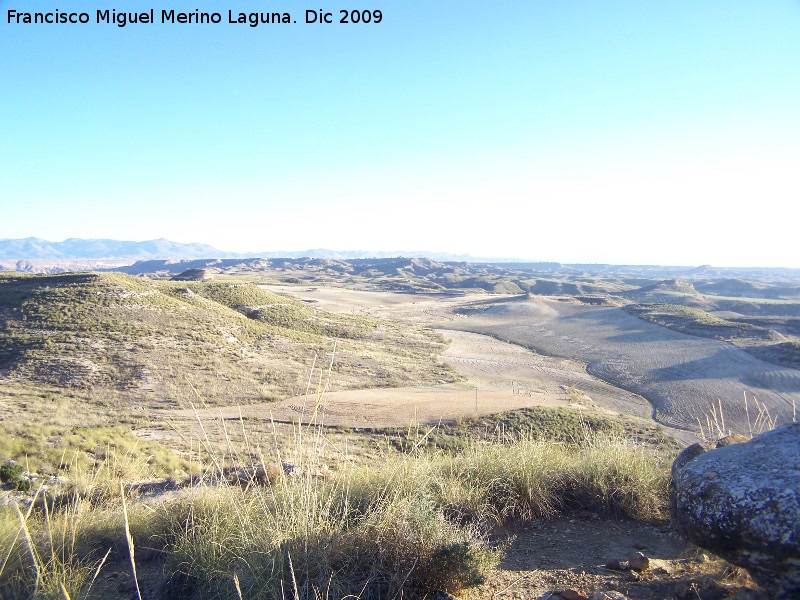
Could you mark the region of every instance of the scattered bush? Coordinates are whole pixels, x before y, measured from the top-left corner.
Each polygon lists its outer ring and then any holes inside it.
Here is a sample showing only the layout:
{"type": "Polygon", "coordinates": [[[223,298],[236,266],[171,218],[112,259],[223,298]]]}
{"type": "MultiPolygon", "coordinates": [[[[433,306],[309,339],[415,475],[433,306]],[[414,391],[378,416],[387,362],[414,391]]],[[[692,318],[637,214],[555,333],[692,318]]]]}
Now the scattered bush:
{"type": "Polygon", "coordinates": [[[10,483],[14,484],[19,481],[23,472],[23,466],[13,462],[8,462],[0,467],[0,480],[4,483],[10,483]]]}
{"type": "Polygon", "coordinates": [[[31,491],[33,487],[33,482],[29,479],[25,478],[21,478],[16,481],[16,485],[15,489],[18,491],[25,492],[31,491]]]}

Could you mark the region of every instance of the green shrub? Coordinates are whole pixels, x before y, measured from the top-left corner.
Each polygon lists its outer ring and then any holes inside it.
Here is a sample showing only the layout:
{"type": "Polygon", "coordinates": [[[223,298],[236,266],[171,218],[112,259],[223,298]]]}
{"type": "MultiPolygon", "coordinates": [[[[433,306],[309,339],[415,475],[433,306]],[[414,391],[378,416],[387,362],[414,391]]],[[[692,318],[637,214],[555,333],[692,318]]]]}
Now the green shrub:
{"type": "Polygon", "coordinates": [[[33,483],[30,479],[24,478],[26,479],[20,478],[16,483],[16,490],[19,491],[26,492],[30,491],[33,487],[33,483]]]}
{"type": "Polygon", "coordinates": [[[421,589],[432,591],[443,591],[455,594],[465,587],[478,584],[484,581],[484,573],[496,564],[498,557],[497,553],[485,547],[480,547],[476,544],[462,541],[442,545],[435,549],[428,560],[422,564],[415,582],[421,589]]]}
{"type": "Polygon", "coordinates": [[[10,462],[0,466],[0,480],[4,483],[17,483],[20,479],[23,471],[23,467],[16,463],[10,462]]]}

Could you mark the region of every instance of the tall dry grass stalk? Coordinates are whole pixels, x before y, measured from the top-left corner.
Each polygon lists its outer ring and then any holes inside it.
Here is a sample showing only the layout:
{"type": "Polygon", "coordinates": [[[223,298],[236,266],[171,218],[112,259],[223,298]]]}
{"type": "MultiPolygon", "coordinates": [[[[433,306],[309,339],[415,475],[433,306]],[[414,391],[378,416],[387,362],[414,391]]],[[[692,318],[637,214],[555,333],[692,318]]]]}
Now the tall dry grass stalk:
{"type": "MultiPolygon", "coordinates": [[[[267,487],[250,480],[242,487],[219,487],[200,490],[183,509],[186,516],[168,546],[175,568],[191,573],[211,596],[315,598],[365,594],[371,597],[390,598],[405,589],[456,591],[480,578],[480,574],[497,558],[484,541],[491,524],[550,516],[576,508],[589,508],[598,512],[650,520],[663,517],[669,460],[654,451],[614,437],[593,436],[575,444],[557,444],[527,438],[507,444],[474,444],[456,456],[422,450],[418,442],[410,453],[388,455],[380,468],[343,462],[336,471],[321,474],[313,453],[296,452],[304,460],[292,476],[278,476],[267,487]]],[[[229,460],[244,459],[231,447],[229,460]]],[[[316,447],[305,431],[302,439],[316,447]]],[[[324,440],[324,431],[315,434],[324,440]]]]}
{"type": "MultiPolygon", "coordinates": [[[[703,420],[697,419],[701,439],[709,442],[714,441],[726,436],[731,435],[732,431],[726,427],[724,413],[721,401],[718,399],[717,405],[711,404],[709,411],[705,415],[703,420]]],[[[747,420],[749,437],[751,438],[761,433],[774,429],[777,423],[777,419],[771,416],[765,403],[760,403],[755,396],[751,400],[755,408],[755,414],[751,416],[750,405],[746,391],[743,391],[743,403],[747,420]]]]}
{"type": "Polygon", "coordinates": [[[131,570],[135,588],[136,595],[138,600],[142,600],[140,591],[135,559],[135,547],[133,538],[131,534],[127,507],[125,497],[125,491],[122,482],[120,482],[120,495],[121,499],[124,523],[124,532],[130,560],[131,570]]]}
{"type": "Polygon", "coordinates": [[[51,500],[46,497],[43,487],[39,487],[25,511],[15,501],[10,505],[17,517],[18,529],[5,550],[3,562],[0,568],[0,593],[1,597],[46,599],[50,598],[69,599],[85,598],[108,557],[110,550],[98,561],[82,554],[81,543],[81,527],[77,525],[82,510],[78,503],[55,512],[51,511],[51,500]],[[21,547],[16,543],[22,539],[21,547]]]}

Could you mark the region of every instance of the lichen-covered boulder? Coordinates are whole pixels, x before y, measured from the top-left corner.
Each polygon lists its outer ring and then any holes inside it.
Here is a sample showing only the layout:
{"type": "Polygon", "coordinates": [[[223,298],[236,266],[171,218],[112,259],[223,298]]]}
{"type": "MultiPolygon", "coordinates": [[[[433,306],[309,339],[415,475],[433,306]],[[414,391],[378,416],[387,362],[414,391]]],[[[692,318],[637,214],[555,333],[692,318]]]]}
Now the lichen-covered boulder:
{"type": "Polygon", "coordinates": [[[709,449],[696,445],[685,450],[673,464],[673,486],[671,492],[671,514],[673,526],[692,542],[748,570],[759,584],[775,593],[776,597],[793,598],[800,597],[800,423],[793,423],[762,434],[745,443],[737,443],[709,449]]]}

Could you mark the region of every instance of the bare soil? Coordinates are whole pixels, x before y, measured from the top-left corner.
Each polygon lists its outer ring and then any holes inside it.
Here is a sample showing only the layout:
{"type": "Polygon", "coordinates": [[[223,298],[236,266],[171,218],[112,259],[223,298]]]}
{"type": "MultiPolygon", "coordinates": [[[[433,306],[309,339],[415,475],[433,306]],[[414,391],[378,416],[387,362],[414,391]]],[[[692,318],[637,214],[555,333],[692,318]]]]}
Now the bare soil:
{"type": "MultiPolygon", "coordinates": [[[[560,368],[584,370],[595,378],[571,384],[563,372],[530,378],[550,381],[551,389],[574,384],[602,408],[639,415],[648,405],[649,416],[665,426],[685,432],[676,436],[687,444],[699,430],[699,421],[707,428],[713,410],[719,418],[711,427],[747,434],[758,432],[759,405],[765,409],[764,417],[778,425],[792,420],[800,400],[800,371],[762,361],[727,342],[688,335],[641,320],[619,308],[590,306],[568,298],[489,295],[480,293],[457,296],[438,294],[402,294],[341,289],[333,287],[267,286],[269,290],[290,293],[334,311],[345,311],[449,329],[448,337],[458,336],[462,330],[480,333],[537,351],[542,360],[556,361],[560,368]]],[[[475,356],[472,364],[455,340],[446,357],[471,384],[481,386],[477,369],[480,360],[492,361],[491,356],[475,356]]],[[[494,369],[504,373],[505,385],[515,380],[512,365],[505,364],[494,369]]],[[[467,399],[452,405],[459,411],[467,407],[467,399]]],[[[486,353],[494,355],[496,347],[486,353]]],[[[537,390],[535,382],[529,389],[537,390]]]]}
{"type": "MultiPolygon", "coordinates": [[[[326,393],[318,405],[315,390],[308,396],[299,396],[282,401],[261,403],[240,407],[214,408],[200,413],[201,419],[217,417],[236,419],[240,414],[247,419],[274,420],[284,422],[316,420],[325,424],[363,428],[402,427],[414,423],[450,422],[461,416],[482,415],[533,406],[571,406],[577,409],[595,409],[615,415],[624,414],[647,417],[651,408],[641,396],[610,386],[586,373],[582,364],[572,360],[553,358],[534,353],[518,345],[500,341],[489,336],[459,331],[441,331],[452,342],[441,358],[453,365],[464,380],[460,383],[435,386],[356,390],[326,393]]],[[[195,419],[194,411],[180,410],[172,413],[174,418],[195,419]]]]}
{"type": "Polygon", "coordinates": [[[588,372],[610,383],[642,395],[654,406],[653,417],[664,424],[697,431],[699,420],[704,422],[711,409],[721,403],[726,427],[743,434],[749,434],[748,420],[754,423],[757,412],[752,398],[762,403],[778,424],[792,421],[795,405],[800,404],[800,372],[759,360],[730,343],[687,335],[634,318],[620,308],[588,307],[577,302],[544,298],[525,298],[500,301],[467,307],[464,318],[447,326],[496,335],[553,356],[561,356],[588,362],[588,372]],[[749,407],[744,406],[744,393],[751,399],[749,407]]]}
{"type": "Polygon", "coordinates": [[[466,600],[487,600],[497,598],[559,600],[563,591],[572,590],[590,597],[597,592],[617,591],[630,600],[664,600],[670,598],[721,598],[733,595],[742,587],[749,589],[756,587],[745,572],[688,544],[670,529],[667,523],[650,525],[632,521],[601,520],[590,514],[535,522],[497,533],[498,542],[506,542],[508,546],[499,565],[491,570],[485,582],[464,592],[461,596],[466,600]],[[649,560],[649,569],[638,571],[609,568],[609,561],[618,560],[623,568],[630,555],[641,551],[649,560]]]}
{"type": "MultiPolygon", "coordinates": [[[[728,343],[684,335],[637,319],[617,308],[586,306],[572,300],[475,295],[463,296],[400,294],[339,289],[268,286],[271,290],[289,292],[329,309],[438,326],[452,342],[442,358],[453,365],[463,379],[460,383],[426,387],[359,390],[329,393],[318,407],[316,394],[228,409],[215,407],[211,416],[238,419],[240,412],[246,419],[295,421],[314,417],[326,423],[370,428],[453,419],[461,415],[480,414],[530,406],[570,406],[622,414],[649,416],[687,429],[675,433],[685,443],[691,441],[697,418],[704,418],[713,403],[721,402],[727,426],[743,428],[748,425],[741,394],[745,392],[763,402],[778,420],[791,420],[791,402],[800,400],[799,372],[761,362],[728,343]]],[[[655,600],[670,598],[760,598],[746,573],[684,542],[666,525],[602,519],[589,513],[554,520],[529,523],[492,533],[493,542],[504,549],[501,563],[489,572],[485,582],[462,593],[464,600],[503,598],[564,598],[568,589],[590,598],[594,592],[618,591],[628,599],[655,600]],[[642,552],[649,560],[649,568],[641,572],[611,568],[610,561],[626,561],[633,552],[642,552]]],[[[171,417],[184,423],[195,419],[194,413],[177,411],[171,417]]]]}

